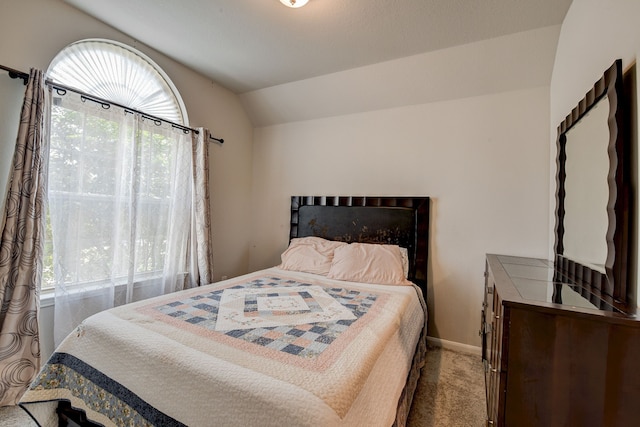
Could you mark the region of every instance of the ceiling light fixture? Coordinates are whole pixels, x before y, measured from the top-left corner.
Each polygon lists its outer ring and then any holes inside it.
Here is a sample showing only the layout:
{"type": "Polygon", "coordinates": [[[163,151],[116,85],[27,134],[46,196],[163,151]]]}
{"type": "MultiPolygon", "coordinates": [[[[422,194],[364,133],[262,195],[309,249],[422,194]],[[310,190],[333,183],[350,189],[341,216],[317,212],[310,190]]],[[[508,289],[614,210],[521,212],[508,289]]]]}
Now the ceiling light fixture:
{"type": "Polygon", "coordinates": [[[298,8],[303,6],[307,4],[309,0],[280,0],[281,3],[289,7],[294,8],[298,8]]]}

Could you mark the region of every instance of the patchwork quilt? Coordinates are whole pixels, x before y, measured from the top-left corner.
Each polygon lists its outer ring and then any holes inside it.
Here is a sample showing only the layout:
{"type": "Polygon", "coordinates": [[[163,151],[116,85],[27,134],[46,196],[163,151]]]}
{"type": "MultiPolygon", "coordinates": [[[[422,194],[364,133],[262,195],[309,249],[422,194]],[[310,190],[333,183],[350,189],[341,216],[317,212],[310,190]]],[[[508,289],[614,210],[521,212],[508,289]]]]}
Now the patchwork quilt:
{"type": "Polygon", "coordinates": [[[292,425],[301,426],[392,425],[399,400],[409,372],[417,343],[425,338],[426,310],[418,287],[373,285],[331,280],[321,276],[272,268],[215,284],[159,297],[112,309],[90,317],[59,346],[21,401],[21,405],[41,426],[58,426],[54,408],[60,400],[69,401],[73,407],[85,411],[88,419],[106,426],[272,426],[292,425]]]}

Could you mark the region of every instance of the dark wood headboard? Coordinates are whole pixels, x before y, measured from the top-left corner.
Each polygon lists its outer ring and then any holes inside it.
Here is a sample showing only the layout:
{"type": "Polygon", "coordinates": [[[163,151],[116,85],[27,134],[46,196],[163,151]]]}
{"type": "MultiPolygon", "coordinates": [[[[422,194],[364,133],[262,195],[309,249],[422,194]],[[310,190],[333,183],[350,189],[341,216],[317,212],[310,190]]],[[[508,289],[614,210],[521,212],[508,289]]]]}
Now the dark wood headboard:
{"type": "Polygon", "coordinates": [[[314,236],[336,241],[387,244],[394,244],[407,248],[409,257],[409,270],[408,279],[420,286],[426,298],[427,292],[428,250],[430,201],[429,197],[366,197],[340,196],[292,196],[291,201],[291,213],[290,238],[314,236]]]}

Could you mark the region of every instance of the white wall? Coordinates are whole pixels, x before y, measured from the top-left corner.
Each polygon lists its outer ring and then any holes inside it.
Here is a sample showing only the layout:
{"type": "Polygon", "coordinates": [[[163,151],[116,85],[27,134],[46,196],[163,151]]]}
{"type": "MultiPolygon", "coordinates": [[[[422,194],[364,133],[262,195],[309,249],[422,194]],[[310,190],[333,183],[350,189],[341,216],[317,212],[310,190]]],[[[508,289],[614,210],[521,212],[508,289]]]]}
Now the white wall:
{"type": "MultiPolygon", "coordinates": [[[[574,0],[566,16],[561,29],[551,83],[550,102],[550,162],[551,166],[550,211],[549,216],[553,222],[555,205],[554,192],[555,181],[556,127],[616,59],[622,59],[623,69],[627,70],[636,63],[640,47],[640,2],[636,0],[574,0]]],[[[634,197],[637,207],[637,173],[638,157],[631,160],[634,164],[634,197]]],[[[636,284],[638,260],[634,260],[630,270],[632,283],[636,284]]],[[[638,155],[637,129],[633,129],[632,142],[635,155],[638,155]]],[[[633,246],[637,247],[637,231],[633,238],[633,246]]],[[[638,210],[636,206],[635,224],[638,224],[638,210]]],[[[550,246],[550,254],[554,250],[550,246]]]]}
{"type": "Polygon", "coordinates": [[[25,91],[25,87],[22,79],[13,79],[9,77],[8,73],[4,71],[0,71],[0,228],[4,223],[5,214],[4,207],[6,200],[6,194],[8,182],[9,170],[12,163],[18,128],[20,114],[22,106],[25,91]]]}
{"type": "Polygon", "coordinates": [[[432,197],[429,293],[430,336],[478,347],[485,253],[502,253],[546,257],[549,172],[548,121],[548,86],[496,94],[264,127],[255,129],[253,184],[254,222],[251,261],[251,269],[275,265],[288,242],[289,212],[289,196],[294,195],[425,195],[432,197]]]}
{"type": "MultiPolygon", "coordinates": [[[[215,136],[222,137],[227,141],[222,145],[210,144],[210,163],[213,245],[215,264],[214,279],[218,280],[223,275],[233,276],[248,272],[249,254],[249,208],[251,189],[251,165],[253,128],[236,95],[176,62],[112,28],[82,13],[60,0],[0,1],[0,64],[26,72],[32,67],[46,70],[53,57],[68,44],[86,38],[107,38],[130,45],[146,54],[164,70],[176,86],[186,104],[191,126],[201,126],[209,128],[215,136]]],[[[52,306],[44,306],[41,315],[42,353],[45,358],[52,350],[52,306]]],[[[7,173],[3,168],[0,175],[7,173]]]]}

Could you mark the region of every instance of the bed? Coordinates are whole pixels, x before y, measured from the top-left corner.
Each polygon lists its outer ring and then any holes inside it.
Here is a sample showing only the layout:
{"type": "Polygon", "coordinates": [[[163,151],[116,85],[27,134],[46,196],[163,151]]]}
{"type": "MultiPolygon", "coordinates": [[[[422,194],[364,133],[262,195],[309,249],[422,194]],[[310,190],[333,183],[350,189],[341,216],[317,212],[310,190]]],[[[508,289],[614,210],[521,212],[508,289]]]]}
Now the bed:
{"type": "Polygon", "coordinates": [[[426,307],[423,296],[427,289],[429,210],[429,197],[318,197],[296,196],[291,198],[290,242],[280,265],[216,283],[118,307],[89,317],[59,345],[19,403],[40,426],[66,425],[68,419],[80,425],[175,426],[350,426],[359,425],[378,426],[405,425],[426,352],[426,307]]]}

